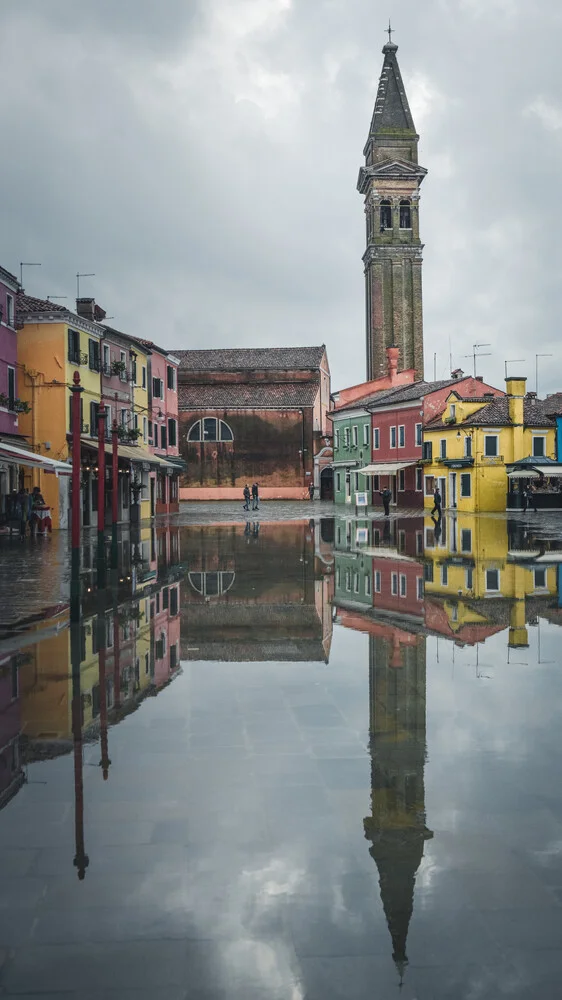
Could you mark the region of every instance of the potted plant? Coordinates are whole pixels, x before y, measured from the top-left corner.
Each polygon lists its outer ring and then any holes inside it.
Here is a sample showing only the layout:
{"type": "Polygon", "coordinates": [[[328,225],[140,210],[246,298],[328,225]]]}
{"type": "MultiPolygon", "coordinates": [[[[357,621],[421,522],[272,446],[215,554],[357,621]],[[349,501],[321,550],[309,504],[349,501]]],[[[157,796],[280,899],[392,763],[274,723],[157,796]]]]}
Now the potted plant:
{"type": "Polygon", "coordinates": [[[126,368],[126,363],[122,361],[113,360],[111,363],[110,369],[111,375],[120,377],[121,378],[125,372],[126,368]]]}

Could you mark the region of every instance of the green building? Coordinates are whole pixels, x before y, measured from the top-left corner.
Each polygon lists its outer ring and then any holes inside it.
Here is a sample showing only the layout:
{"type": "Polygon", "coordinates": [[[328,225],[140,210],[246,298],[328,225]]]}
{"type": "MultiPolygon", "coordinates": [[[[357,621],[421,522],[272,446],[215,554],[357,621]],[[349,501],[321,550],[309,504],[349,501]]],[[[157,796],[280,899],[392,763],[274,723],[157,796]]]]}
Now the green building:
{"type": "Polygon", "coordinates": [[[371,456],[371,414],[363,407],[351,407],[332,412],[334,458],[333,462],[334,474],[334,503],[355,505],[355,493],[370,490],[369,477],[358,473],[359,469],[369,464],[371,456]]]}

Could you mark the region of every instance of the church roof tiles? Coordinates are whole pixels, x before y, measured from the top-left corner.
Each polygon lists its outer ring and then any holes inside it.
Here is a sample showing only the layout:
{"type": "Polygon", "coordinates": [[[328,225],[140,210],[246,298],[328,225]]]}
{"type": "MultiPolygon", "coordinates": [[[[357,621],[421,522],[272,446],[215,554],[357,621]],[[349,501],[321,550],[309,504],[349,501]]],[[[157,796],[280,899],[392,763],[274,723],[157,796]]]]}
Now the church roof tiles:
{"type": "Polygon", "coordinates": [[[310,347],[280,348],[255,348],[199,350],[175,350],[174,355],[180,359],[180,371],[201,371],[208,372],[254,370],[301,370],[318,369],[326,350],[324,345],[310,347]]]}
{"type": "Polygon", "coordinates": [[[319,381],[313,382],[293,382],[248,384],[230,383],[179,385],[179,411],[247,409],[268,409],[308,407],[313,405],[319,390],[319,381]]]}

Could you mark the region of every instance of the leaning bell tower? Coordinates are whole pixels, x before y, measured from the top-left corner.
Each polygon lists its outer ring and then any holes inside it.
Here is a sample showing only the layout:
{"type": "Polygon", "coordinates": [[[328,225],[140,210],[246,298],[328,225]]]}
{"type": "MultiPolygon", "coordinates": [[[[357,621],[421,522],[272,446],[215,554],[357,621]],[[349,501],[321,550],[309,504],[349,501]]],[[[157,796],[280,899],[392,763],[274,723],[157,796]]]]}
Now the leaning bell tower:
{"type": "Polygon", "coordinates": [[[365,200],[366,234],[366,250],[363,257],[366,288],[366,330],[367,380],[375,379],[386,370],[386,347],[399,347],[399,370],[414,368],[416,380],[423,378],[422,246],[419,233],[419,195],[421,183],[427,171],[418,164],[418,136],[413,121],[397,61],[397,45],[392,42],[389,26],[389,41],[382,49],[384,60],[367,141],[364,148],[365,164],[360,169],[357,187],[365,200]]]}

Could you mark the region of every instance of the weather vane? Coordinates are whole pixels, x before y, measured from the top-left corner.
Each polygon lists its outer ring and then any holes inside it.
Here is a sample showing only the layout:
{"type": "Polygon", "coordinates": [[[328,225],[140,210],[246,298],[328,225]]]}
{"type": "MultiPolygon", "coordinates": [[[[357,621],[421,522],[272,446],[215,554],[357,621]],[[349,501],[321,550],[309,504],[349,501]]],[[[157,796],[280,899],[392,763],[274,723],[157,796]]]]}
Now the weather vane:
{"type": "Polygon", "coordinates": [[[393,30],[391,27],[391,21],[389,17],[389,22],[388,29],[385,29],[385,33],[388,33],[389,39],[389,44],[392,44],[392,36],[393,30]]]}

